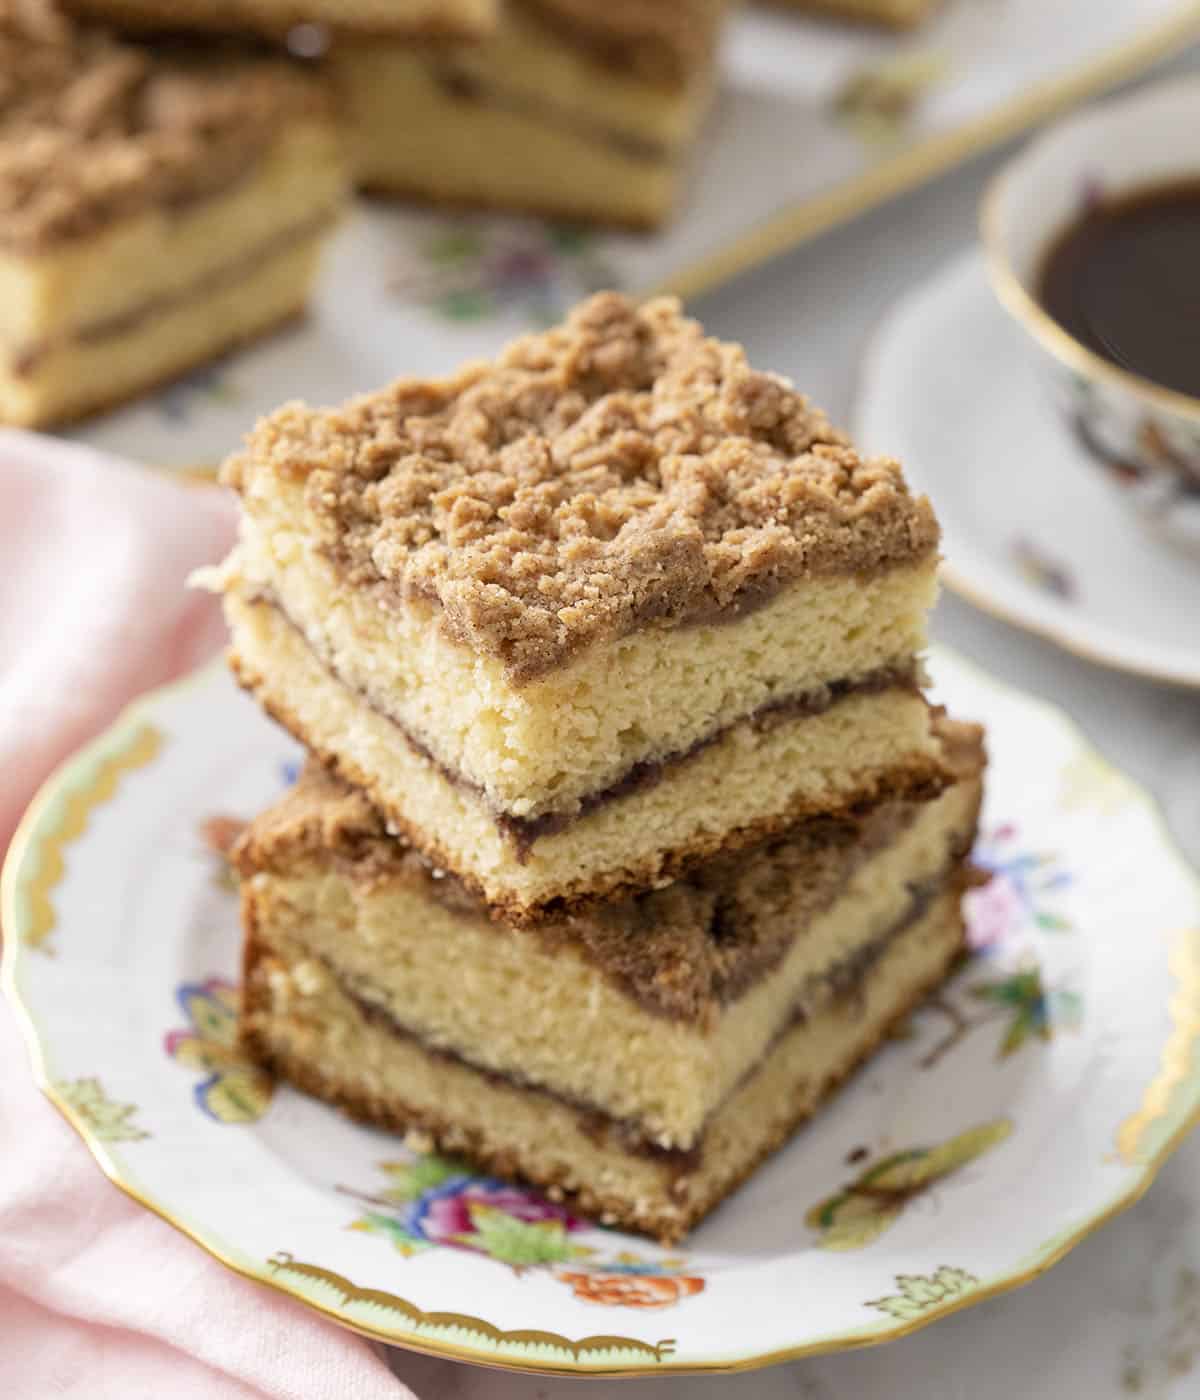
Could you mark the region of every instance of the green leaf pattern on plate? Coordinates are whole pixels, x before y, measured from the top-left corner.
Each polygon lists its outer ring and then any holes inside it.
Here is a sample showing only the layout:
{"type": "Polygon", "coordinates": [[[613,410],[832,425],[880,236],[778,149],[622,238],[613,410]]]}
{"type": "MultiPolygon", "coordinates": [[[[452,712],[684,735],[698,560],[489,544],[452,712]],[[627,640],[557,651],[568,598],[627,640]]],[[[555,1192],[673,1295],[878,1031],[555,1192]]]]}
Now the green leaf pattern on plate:
{"type": "Polygon", "coordinates": [[[146,1139],[151,1135],[132,1120],[138,1111],[136,1105],[119,1103],[108,1097],[99,1079],[94,1077],[85,1077],[70,1081],[59,1081],[54,1086],[57,1093],[93,1136],[103,1142],[128,1142],[146,1139]]]}
{"type": "Polygon", "coordinates": [[[913,1199],[931,1190],[946,1177],[1005,1140],[1013,1132],[1011,1120],[1003,1118],[971,1128],[942,1143],[929,1148],[915,1148],[892,1154],[871,1166],[840,1191],[813,1206],[806,1215],[806,1223],[819,1233],[819,1247],[834,1251],[849,1251],[864,1248],[880,1236],[894,1223],[913,1199]]]}
{"type": "Polygon", "coordinates": [[[899,1293],[868,1301],[865,1306],[887,1313],[898,1320],[912,1320],[931,1310],[958,1299],[978,1287],[979,1279],[964,1269],[942,1266],[931,1275],[902,1274],[895,1277],[899,1293]]]}

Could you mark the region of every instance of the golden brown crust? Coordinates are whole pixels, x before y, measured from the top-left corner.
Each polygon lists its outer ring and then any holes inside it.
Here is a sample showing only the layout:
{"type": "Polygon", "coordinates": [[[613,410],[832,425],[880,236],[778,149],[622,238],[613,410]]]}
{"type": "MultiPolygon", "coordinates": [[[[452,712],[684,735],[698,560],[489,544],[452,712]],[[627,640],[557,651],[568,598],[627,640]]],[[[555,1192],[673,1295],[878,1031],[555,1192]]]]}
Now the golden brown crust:
{"type": "MultiPolygon", "coordinates": [[[[438,1115],[406,1105],[398,1095],[386,1099],[348,1091],[333,1091],[314,1065],[273,1048],[251,1022],[270,1005],[264,970],[274,955],[258,941],[252,922],[247,923],[243,984],[245,999],[241,1024],[241,1044],[256,1061],[309,1094],[330,1103],[354,1119],[398,1133],[417,1131],[431,1138],[435,1151],[467,1157],[483,1172],[524,1181],[572,1205],[581,1214],[658,1239],[664,1245],[675,1244],[748,1179],[766,1159],[776,1152],[875,1051],[945,978],[962,952],[964,931],[937,970],[880,1029],[879,1034],[824,1080],[813,1100],[802,1103],[755,1152],[736,1177],[705,1196],[691,1191],[687,1171],[664,1154],[662,1170],[662,1207],[648,1210],[646,1201],[632,1202],[618,1194],[590,1189],[571,1190],[566,1176],[531,1156],[522,1157],[488,1142],[483,1136],[438,1115]]],[[[704,1138],[690,1158],[702,1168],[704,1138]]],[[[618,1125],[613,1124],[612,1147],[622,1150],[618,1125]]],[[[591,1133],[602,1131],[598,1124],[590,1126],[591,1133]]]]}
{"type": "Polygon", "coordinates": [[[251,169],[285,123],[296,117],[330,116],[329,98],[322,80],[286,62],[222,45],[198,50],[195,44],[153,48],[119,41],[104,31],[69,23],[48,0],[0,0],[0,246],[33,255],[70,239],[83,238],[113,220],[156,205],[179,206],[225,190],[251,169]]]}
{"type": "Polygon", "coordinates": [[[258,472],[302,482],[316,546],[341,567],[347,587],[376,590],[384,606],[418,597],[441,604],[441,626],[454,641],[502,660],[514,685],[546,672],[595,642],[637,630],[738,614],[802,578],[836,574],[867,575],[931,556],[937,547],[938,529],[928,501],[912,497],[895,462],[863,459],[785,380],[750,369],[742,347],[710,339],[666,297],[638,306],[616,293],[601,293],[580,304],[561,327],[515,341],[491,365],[475,364],[448,381],[403,381],[330,412],[290,404],[260,424],[223,476],[236,489],[258,472]]]}
{"type": "MultiPolygon", "coordinates": [[[[736,855],[717,855],[668,887],[604,903],[595,909],[537,927],[536,933],[550,948],[571,946],[626,993],[659,1016],[704,1024],[776,967],[803,927],[837,898],[856,869],[895,840],[917,815],[914,804],[889,802],[859,817],[816,818],[736,855]]],[[[468,920],[487,921],[489,909],[454,876],[433,868],[408,842],[389,836],[380,816],[362,794],[310,762],[295,787],[242,831],[231,856],[243,880],[266,871],[287,879],[313,876],[333,865],[342,877],[365,889],[398,884],[468,920]]],[[[975,803],[963,823],[961,848],[947,855],[960,860],[973,839],[984,762],[981,730],[942,719],[938,727],[952,753],[956,779],[976,785],[975,803]]]]}
{"type": "MultiPolygon", "coordinates": [[[[453,872],[467,890],[486,907],[491,918],[523,928],[561,921],[594,910],[600,902],[626,898],[683,877],[702,863],[724,855],[731,855],[785,834],[802,821],[817,819],[860,821],[871,809],[890,801],[926,801],[940,794],[953,778],[941,757],[908,757],[844,798],[840,807],[819,806],[800,799],[785,813],[721,833],[709,833],[666,854],[656,853],[641,864],[597,877],[595,885],[529,905],[515,894],[491,899],[470,872],[460,869],[450,853],[426,831],[393,809],[387,813],[396,835],[417,850],[436,868],[453,872]]],[[[385,806],[375,777],[345,755],[338,755],[313,742],[292,712],[264,694],[252,669],[244,664],[236,652],[229,653],[229,665],[239,684],[255,697],[270,717],[296,738],[322,766],[348,786],[360,789],[374,804],[385,806]]]]}

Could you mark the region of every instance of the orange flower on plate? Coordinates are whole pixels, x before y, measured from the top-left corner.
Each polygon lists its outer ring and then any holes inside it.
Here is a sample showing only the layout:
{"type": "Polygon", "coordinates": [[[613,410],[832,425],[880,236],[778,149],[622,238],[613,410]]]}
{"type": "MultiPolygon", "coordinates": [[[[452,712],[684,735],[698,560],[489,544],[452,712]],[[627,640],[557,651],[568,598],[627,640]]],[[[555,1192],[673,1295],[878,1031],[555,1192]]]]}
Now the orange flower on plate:
{"type": "Polygon", "coordinates": [[[669,1306],[684,1298],[701,1292],[705,1286],[704,1279],[692,1276],[624,1273],[609,1274],[561,1271],[557,1276],[571,1286],[576,1297],[602,1305],[654,1308],[669,1306]]]}

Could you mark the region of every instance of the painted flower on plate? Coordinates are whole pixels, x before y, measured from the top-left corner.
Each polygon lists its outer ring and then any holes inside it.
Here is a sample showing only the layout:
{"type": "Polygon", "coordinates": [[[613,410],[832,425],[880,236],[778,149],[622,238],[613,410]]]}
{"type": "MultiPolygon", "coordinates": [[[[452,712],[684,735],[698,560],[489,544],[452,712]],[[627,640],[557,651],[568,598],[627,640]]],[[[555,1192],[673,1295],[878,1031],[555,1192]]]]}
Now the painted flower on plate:
{"type": "Polygon", "coordinates": [[[930,50],[906,50],[851,73],[835,93],[831,109],[834,119],[851,130],[868,146],[884,146],[897,142],[906,134],[924,99],[946,80],[952,65],[946,53],[930,50]]]}
{"type": "Polygon", "coordinates": [[[1066,932],[1072,928],[1071,921],[1057,905],[1058,897],[1074,884],[1072,876],[1054,852],[1028,850],[1022,843],[1017,826],[1011,822],[1002,824],[985,833],[973,854],[973,859],[990,877],[988,884],[967,894],[966,903],[973,949],[989,949],[1029,924],[1043,932],[1066,932]],[[975,919],[982,908],[980,941],[976,942],[975,919]],[[1006,921],[1005,927],[999,926],[1002,914],[1006,921]]]}
{"type": "Polygon", "coordinates": [[[1004,1058],[1019,1050],[1032,1035],[1048,1043],[1056,1031],[1077,1029],[1082,1019],[1082,1000],[1078,993],[1066,987],[1049,987],[1045,984],[1040,967],[1031,965],[1019,969],[1006,976],[973,985],[970,989],[971,996],[997,1009],[1008,1018],[1008,1025],[999,1047],[999,1057],[1004,1058]]]}
{"type": "Polygon", "coordinates": [[[236,985],[215,976],[199,983],[182,984],[175,996],[189,1023],[189,1028],[170,1031],[165,1038],[166,1052],[183,1066],[200,1071],[206,1076],[194,1089],[196,1103],[205,1114],[221,1123],[243,1123],[256,1121],[267,1110],[274,1088],[270,1076],[240,1051],[237,1045],[237,1018],[239,995],[236,985]]]}
{"type": "Polygon", "coordinates": [[[575,1296],[585,1301],[609,1305],[643,1308],[662,1308],[703,1291],[706,1283],[702,1278],[682,1275],[649,1275],[643,1274],[560,1271],[556,1277],[570,1285],[575,1296]]]}
{"type": "Polygon", "coordinates": [[[1078,587],[1074,576],[1066,565],[1051,555],[1043,546],[1023,534],[1014,540],[1011,547],[1012,557],[1019,571],[1027,581],[1040,590],[1064,601],[1069,601],[1077,597],[1078,587]]]}
{"type": "Polygon", "coordinates": [[[473,1176],[465,1165],[429,1154],[411,1161],[383,1163],[391,1183],[381,1194],[362,1198],[373,1208],[353,1228],[389,1236],[402,1253],[409,1254],[439,1245],[481,1253],[520,1270],[536,1265],[567,1261],[590,1252],[576,1248],[567,1237],[585,1226],[565,1208],[528,1190],[485,1177],[473,1176]]]}
{"type": "Polygon", "coordinates": [[[596,290],[620,285],[616,270],[602,252],[602,241],[592,231],[535,221],[484,218],[474,221],[459,220],[438,229],[415,248],[394,273],[390,288],[396,295],[422,304],[449,321],[476,321],[489,318],[508,308],[517,308],[532,325],[549,326],[574,302],[596,290]]]}
{"type": "Polygon", "coordinates": [[[819,1233],[819,1246],[836,1252],[863,1249],[886,1231],[913,1200],[931,1191],[947,1177],[1004,1141],[1012,1132],[1011,1120],[1002,1118],[969,1129],[933,1147],[920,1147],[893,1153],[869,1167],[841,1190],[810,1208],[805,1218],[807,1224],[819,1233]]]}
{"type": "Polygon", "coordinates": [[[367,1208],[349,1228],[389,1239],[399,1254],[408,1258],[442,1246],[482,1254],[520,1273],[540,1268],[570,1287],[576,1296],[590,1302],[642,1308],[663,1307],[704,1290],[705,1280],[686,1273],[686,1259],[677,1255],[636,1253],[626,1250],[612,1254],[581,1239],[595,1228],[562,1205],[518,1186],[472,1174],[465,1164],[431,1154],[381,1164],[389,1184],[372,1195],[341,1186],[343,1193],[360,1198],[367,1208]]]}
{"type": "Polygon", "coordinates": [[[1024,913],[1024,908],[1018,892],[1010,882],[1002,878],[992,878],[987,884],[969,891],[965,901],[968,947],[974,952],[987,952],[1001,946],[1011,931],[1019,925],[1024,913]]]}

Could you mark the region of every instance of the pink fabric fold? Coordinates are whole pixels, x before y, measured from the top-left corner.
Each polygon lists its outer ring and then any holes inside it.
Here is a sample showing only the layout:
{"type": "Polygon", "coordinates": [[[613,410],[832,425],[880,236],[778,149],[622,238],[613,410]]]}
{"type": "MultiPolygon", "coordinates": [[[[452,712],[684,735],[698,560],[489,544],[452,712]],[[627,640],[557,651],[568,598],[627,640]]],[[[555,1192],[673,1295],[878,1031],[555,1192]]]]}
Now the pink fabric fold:
{"type": "MultiPolygon", "coordinates": [[[[411,1396],[370,1344],[258,1285],[240,1279],[106,1181],[74,1133],[35,1089],[11,1008],[0,1004],[0,1395],[20,1400],[54,1396],[93,1400],[144,1395],[183,1400],[296,1400],[411,1396]]],[[[220,647],[224,632],[215,602],[184,587],[190,570],[219,559],[233,537],[233,505],[217,490],[176,484],[166,477],[54,439],[0,429],[0,810],[0,850],[6,847],[27,801],[58,762],[110,723],[131,698],[192,668],[220,647]]]]}

